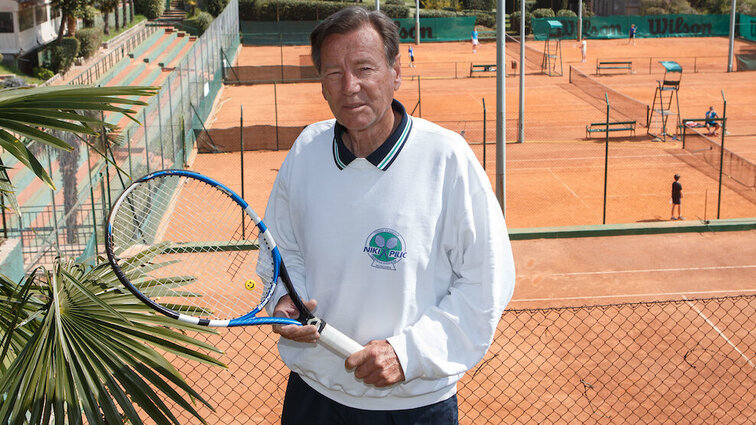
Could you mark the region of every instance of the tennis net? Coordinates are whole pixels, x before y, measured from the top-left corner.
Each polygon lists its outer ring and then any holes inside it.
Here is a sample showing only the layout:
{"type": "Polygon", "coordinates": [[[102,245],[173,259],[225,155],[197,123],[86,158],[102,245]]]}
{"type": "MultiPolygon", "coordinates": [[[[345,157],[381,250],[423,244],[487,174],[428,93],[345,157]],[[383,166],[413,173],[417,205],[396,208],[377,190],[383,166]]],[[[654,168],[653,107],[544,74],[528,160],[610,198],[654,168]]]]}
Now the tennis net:
{"type": "MultiPolygon", "coordinates": [[[[527,45],[527,42],[525,45],[525,65],[527,70],[541,72],[542,70],[543,54],[544,53],[527,45]]],[[[518,39],[506,34],[506,40],[505,47],[508,54],[514,57],[519,57],[520,47],[520,42],[518,39]]]]}
{"type": "Polygon", "coordinates": [[[606,107],[605,98],[605,94],[608,96],[610,104],[610,114],[617,113],[621,115],[625,118],[635,120],[637,124],[647,128],[648,121],[649,105],[621,93],[597,81],[575,67],[570,66],[569,81],[573,85],[588,95],[593,105],[602,109],[606,107]]]}
{"type": "Polygon", "coordinates": [[[723,154],[721,144],[706,135],[695,128],[684,126],[683,145],[684,150],[711,166],[718,171],[720,166],[720,157],[722,162],[722,174],[749,188],[756,188],[756,164],[725,148],[723,154]]]}

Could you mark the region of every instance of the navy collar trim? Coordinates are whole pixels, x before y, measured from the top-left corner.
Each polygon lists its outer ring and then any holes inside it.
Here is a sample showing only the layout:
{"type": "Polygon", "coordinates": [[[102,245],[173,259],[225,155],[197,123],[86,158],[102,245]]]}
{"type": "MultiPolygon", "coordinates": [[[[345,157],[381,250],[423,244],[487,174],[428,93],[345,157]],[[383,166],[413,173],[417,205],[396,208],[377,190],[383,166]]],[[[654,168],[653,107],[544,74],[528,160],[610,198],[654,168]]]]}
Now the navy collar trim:
{"type": "MultiPolygon", "coordinates": [[[[376,150],[365,158],[376,167],[384,171],[387,170],[397,157],[408,139],[412,125],[412,121],[401,103],[396,100],[392,100],[392,109],[397,112],[402,116],[401,122],[384,143],[376,150]]],[[[334,129],[333,150],[334,161],[341,171],[357,158],[345,145],[343,141],[342,136],[347,129],[337,122],[334,129]]]]}

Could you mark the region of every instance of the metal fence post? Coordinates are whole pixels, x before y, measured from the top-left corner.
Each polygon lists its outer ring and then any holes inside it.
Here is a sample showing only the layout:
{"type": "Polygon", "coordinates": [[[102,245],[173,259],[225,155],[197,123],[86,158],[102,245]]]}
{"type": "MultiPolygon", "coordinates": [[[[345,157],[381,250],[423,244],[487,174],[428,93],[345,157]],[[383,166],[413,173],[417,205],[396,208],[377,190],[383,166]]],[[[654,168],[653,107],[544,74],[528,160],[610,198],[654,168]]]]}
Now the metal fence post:
{"type": "Polygon", "coordinates": [[[159,133],[161,164],[161,169],[165,169],[165,164],[164,157],[165,159],[163,144],[163,133],[162,118],[160,100],[160,94],[158,93],[156,102],[157,104],[159,129],[159,133]]]}
{"type": "Polygon", "coordinates": [[[146,166],[147,172],[149,175],[150,171],[149,146],[148,141],[148,127],[147,122],[146,107],[142,109],[143,115],[144,138],[145,142],[145,152],[146,166]]]}

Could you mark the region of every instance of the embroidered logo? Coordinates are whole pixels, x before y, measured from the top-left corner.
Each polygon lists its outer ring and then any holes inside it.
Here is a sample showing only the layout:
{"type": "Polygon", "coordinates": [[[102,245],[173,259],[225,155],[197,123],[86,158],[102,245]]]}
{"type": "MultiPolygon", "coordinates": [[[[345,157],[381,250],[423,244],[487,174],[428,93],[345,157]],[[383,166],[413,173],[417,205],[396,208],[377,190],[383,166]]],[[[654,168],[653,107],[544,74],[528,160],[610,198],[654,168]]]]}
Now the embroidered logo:
{"type": "Polygon", "coordinates": [[[363,252],[367,253],[373,261],[371,266],[377,268],[389,270],[396,270],[395,264],[407,257],[406,245],[403,238],[397,231],[387,228],[382,228],[374,231],[367,238],[363,252]]]}

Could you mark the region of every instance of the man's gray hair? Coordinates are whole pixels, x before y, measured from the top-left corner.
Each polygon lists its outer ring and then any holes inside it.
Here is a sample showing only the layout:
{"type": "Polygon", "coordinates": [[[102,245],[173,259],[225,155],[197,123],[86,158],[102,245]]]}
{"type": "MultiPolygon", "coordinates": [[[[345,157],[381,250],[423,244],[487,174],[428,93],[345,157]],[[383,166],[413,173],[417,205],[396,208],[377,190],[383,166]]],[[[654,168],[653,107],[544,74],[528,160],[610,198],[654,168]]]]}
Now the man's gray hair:
{"type": "Polygon", "coordinates": [[[334,34],[346,34],[356,30],[365,25],[371,25],[381,36],[384,46],[384,51],[388,65],[393,66],[396,58],[399,53],[399,38],[398,27],[390,18],[380,11],[371,11],[357,6],[353,6],[342,9],[328,17],[317,26],[310,35],[311,47],[311,57],[318,74],[321,69],[321,51],[322,45],[327,36],[334,34]]]}

